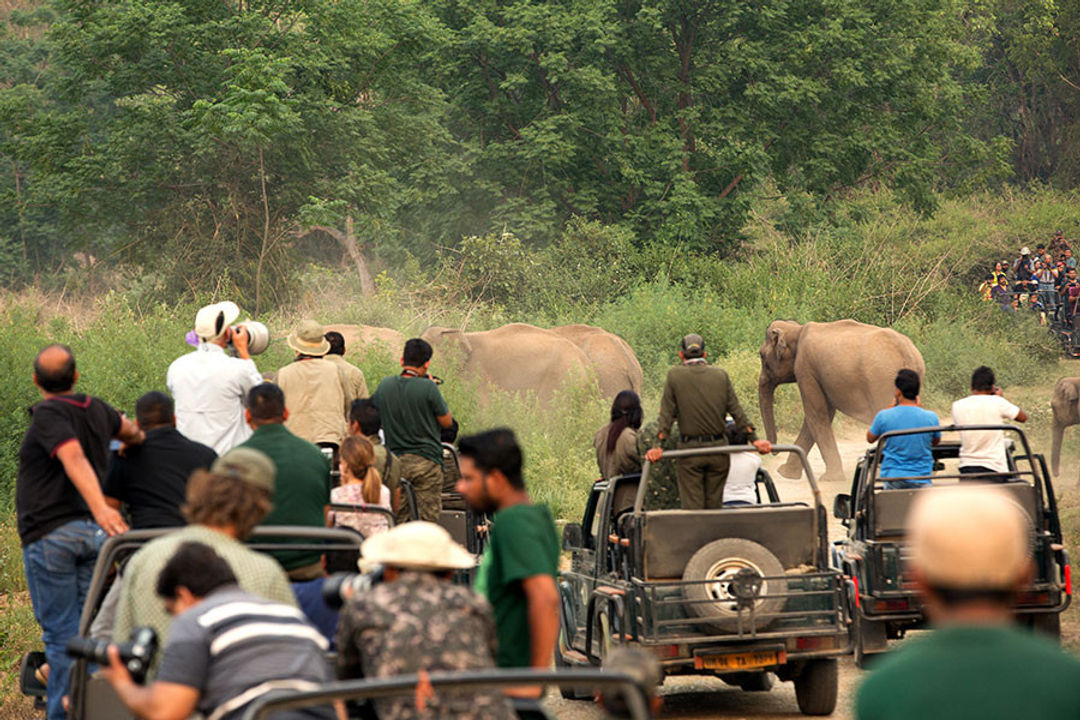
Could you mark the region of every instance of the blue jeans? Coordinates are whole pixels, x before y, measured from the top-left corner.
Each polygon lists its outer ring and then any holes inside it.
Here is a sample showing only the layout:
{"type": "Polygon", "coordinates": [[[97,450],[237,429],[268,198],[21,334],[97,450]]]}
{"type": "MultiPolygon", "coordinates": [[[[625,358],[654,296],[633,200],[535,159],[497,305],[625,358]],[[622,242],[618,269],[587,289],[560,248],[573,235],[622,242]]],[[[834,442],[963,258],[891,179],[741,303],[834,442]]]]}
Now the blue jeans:
{"type": "Polygon", "coordinates": [[[66,716],[61,700],[68,692],[72,662],[66,653],[66,642],[78,634],[79,620],[99,550],[106,537],[104,532],[92,519],[81,519],[66,523],[23,549],[23,561],[35,617],[42,628],[46,657],[50,667],[49,681],[47,685],[47,720],[63,720],[66,716]]]}
{"type": "Polygon", "coordinates": [[[884,489],[890,490],[899,489],[914,489],[918,488],[931,487],[932,483],[928,481],[917,481],[905,480],[891,481],[885,480],[884,485],[884,489]]]}

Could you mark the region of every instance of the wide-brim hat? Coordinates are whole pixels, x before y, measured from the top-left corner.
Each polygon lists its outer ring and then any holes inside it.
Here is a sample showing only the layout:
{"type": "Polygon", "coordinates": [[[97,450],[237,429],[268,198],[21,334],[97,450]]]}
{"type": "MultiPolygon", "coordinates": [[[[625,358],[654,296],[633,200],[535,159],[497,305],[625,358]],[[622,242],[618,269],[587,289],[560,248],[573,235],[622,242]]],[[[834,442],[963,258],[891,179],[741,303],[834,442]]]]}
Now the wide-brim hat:
{"type": "Polygon", "coordinates": [[[305,320],[289,335],[286,341],[288,346],[298,353],[311,356],[324,356],[330,351],[330,344],[324,336],[323,326],[311,320],[305,320]]]}
{"type": "Polygon", "coordinates": [[[200,340],[211,341],[223,334],[230,325],[236,321],[240,313],[239,307],[230,300],[205,306],[198,311],[195,318],[194,331],[200,340]]]}
{"type": "Polygon", "coordinates": [[[364,564],[376,563],[406,569],[429,571],[465,570],[474,567],[476,563],[474,556],[454,540],[444,528],[431,522],[416,521],[397,526],[385,532],[374,535],[363,542],[361,549],[364,564]]]}
{"type": "Polygon", "coordinates": [[[908,519],[911,554],[910,563],[932,587],[965,590],[1009,590],[1022,580],[1030,565],[1032,528],[1030,518],[1013,498],[1000,489],[976,486],[929,489],[921,490],[912,506],[908,519]]]}

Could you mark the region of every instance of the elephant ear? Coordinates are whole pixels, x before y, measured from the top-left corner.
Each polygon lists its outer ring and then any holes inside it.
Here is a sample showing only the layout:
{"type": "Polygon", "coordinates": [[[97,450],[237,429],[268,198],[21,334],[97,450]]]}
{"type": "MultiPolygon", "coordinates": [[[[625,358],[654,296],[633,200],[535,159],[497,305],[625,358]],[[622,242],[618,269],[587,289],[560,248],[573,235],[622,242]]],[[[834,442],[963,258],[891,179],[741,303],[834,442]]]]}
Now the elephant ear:
{"type": "Polygon", "coordinates": [[[461,350],[465,359],[471,355],[473,348],[471,343],[466,333],[459,329],[442,328],[440,332],[440,341],[453,343],[458,346],[461,350]]]}
{"type": "Polygon", "coordinates": [[[768,343],[774,355],[778,358],[786,357],[790,350],[782,330],[778,327],[768,329],[768,343]]]}

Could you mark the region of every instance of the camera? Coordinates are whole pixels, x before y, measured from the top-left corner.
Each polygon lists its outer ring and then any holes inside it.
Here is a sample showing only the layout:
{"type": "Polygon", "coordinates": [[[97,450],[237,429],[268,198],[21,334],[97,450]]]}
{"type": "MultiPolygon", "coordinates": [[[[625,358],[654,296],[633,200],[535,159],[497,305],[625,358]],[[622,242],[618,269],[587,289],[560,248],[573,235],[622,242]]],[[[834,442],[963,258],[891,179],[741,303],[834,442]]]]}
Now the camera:
{"type": "Polygon", "coordinates": [[[332,609],[339,609],[355,594],[368,591],[383,580],[383,568],[379,566],[372,571],[365,573],[333,573],[324,582],[322,592],[324,602],[332,609]]]}
{"type": "MultiPolygon", "coordinates": [[[[157,649],[158,641],[156,633],[152,627],[137,627],[132,630],[129,642],[118,644],[120,658],[135,682],[142,683],[153,660],[157,649]]],[[[111,640],[75,637],[67,643],[67,654],[72,657],[85,659],[99,665],[109,665],[108,651],[111,640]]]]}
{"type": "MultiPolygon", "coordinates": [[[[242,330],[247,332],[248,336],[248,352],[252,355],[257,355],[263,353],[268,347],[270,340],[269,330],[265,324],[251,320],[246,320],[231,327],[234,333],[240,332],[242,330]]],[[[233,348],[231,340],[228,347],[233,348]]]]}

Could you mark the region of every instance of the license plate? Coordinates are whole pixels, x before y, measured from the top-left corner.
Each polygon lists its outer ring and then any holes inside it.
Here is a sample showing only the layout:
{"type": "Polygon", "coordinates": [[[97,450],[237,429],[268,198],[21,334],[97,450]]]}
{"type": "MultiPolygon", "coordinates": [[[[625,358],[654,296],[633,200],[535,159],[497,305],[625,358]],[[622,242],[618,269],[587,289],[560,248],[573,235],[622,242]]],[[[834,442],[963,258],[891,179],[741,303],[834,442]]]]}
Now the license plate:
{"type": "Polygon", "coordinates": [[[760,668],[779,664],[778,651],[758,651],[720,655],[700,656],[701,666],[706,669],[728,671],[736,671],[760,668]]]}

